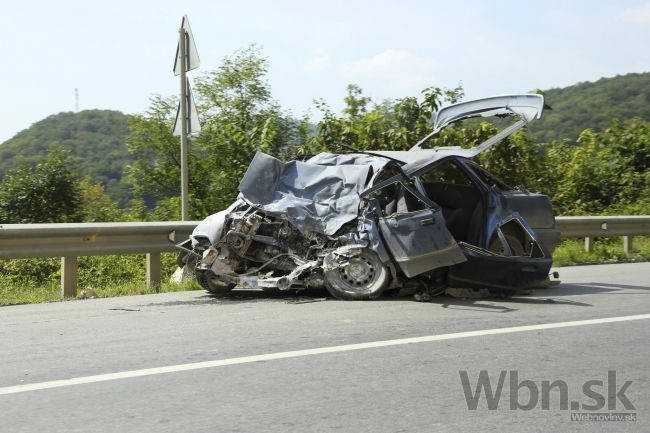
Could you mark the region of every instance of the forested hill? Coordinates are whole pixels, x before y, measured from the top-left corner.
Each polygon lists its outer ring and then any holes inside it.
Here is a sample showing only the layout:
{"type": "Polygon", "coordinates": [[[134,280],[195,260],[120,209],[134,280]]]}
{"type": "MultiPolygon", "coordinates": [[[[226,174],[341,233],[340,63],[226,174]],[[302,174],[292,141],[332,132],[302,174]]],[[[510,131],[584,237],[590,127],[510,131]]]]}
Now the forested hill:
{"type": "MultiPolygon", "coordinates": [[[[110,196],[124,206],[130,196],[128,186],[123,180],[123,169],[132,160],[124,143],[129,133],[127,115],[117,111],[105,110],[87,110],[76,113],[65,112],[47,117],[0,145],[0,180],[7,170],[24,162],[33,163],[44,158],[49,148],[58,145],[67,149],[76,165],[76,171],[80,176],[88,175],[96,182],[101,182],[110,196]]],[[[542,119],[529,125],[533,140],[546,142],[556,139],[576,139],[582,130],[589,128],[600,130],[607,128],[615,117],[625,121],[636,116],[650,122],[650,73],[631,73],[627,75],[601,79],[595,82],[586,82],[563,88],[544,90],[545,99],[553,110],[546,110],[542,119]]]]}
{"type": "Polygon", "coordinates": [[[50,116],[36,123],[0,145],[0,178],[10,169],[24,163],[32,164],[46,156],[48,149],[54,146],[61,146],[70,152],[71,159],[75,162],[77,173],[82,176],[88,175],[96,182],[101,182],[111,197],[124,204],[128,198],[129,192],[128,187],[122,182],[123,168],[132,160],[124,143],[129,132],[126,115],[118,111],[106,110],[87,110],[76,113],[64,112],[50,116]]]}
{"type": "Polygon", "coordinates": [[[529,128],[535,140],[546,142],[556,139],[566,138],[575,140],[583,129],[590,128],[601,130],[609,126],[614,118],[626,120],[637,116],[650,122],[650,72],[644,73],[634,73],[608,78],[602,78],[598,81],[579,83],[568,87],[545,90],[544,94],[546,103],[551,106],[553,110],[546,110],[541,120],[531,124],[529,128]]]}

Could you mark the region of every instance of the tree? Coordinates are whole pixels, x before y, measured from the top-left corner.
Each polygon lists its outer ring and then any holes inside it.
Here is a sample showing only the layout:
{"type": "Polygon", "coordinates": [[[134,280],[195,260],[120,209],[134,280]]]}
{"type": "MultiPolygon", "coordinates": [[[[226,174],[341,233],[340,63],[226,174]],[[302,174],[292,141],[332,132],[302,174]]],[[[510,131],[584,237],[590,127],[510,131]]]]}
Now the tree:
{"type": "Polygon", "coordinates": [[[0,181],[9,169],[19,167],[23,162],[33,167],[42,159],[47,157],[48,149],[52,146],[59,146],[66,149],[80,176],[90,176],[94,182],[100,182],[104,187],[108,195],[125,206],[130,197],[130,189],[123,176],[123,168],[132,161],[124,142],[128,132],[128,116],[118,111],[106,110],[84,110],[76,113],[66,112],[54,114],[34,124],[29,128],[20,132],[0,146],[0,181]]]}
{"type": "Polygon", "coordinates": [[[362,149],[393,150],[407,150],[423,137],[431,131],[430,116],[444,103],[456,103],[464,94],[461,86],[451,89],[444,89],[433,86],[422,90],[422,102],[415,97],[407,97],[394,100],[385,100],[380,103],[374,103],[370,98],[365,96],[358,85],[352,84],[347,87],[347,94],[344,100],[343,116],[337,116],[323,99],[315,101],[316,107],[322,114],[322,119],[316,126],[316,133],[308,144],[300,147],[301,152],[310,153],[318,151],[333,151],[341,148],[340,143],[362,149]]]}
{"type": "Polygon", "coordinates": [[[68,155],[62,148],[50,149],[49,157],[41,160],[33,167],[25,164],[9,171],[0,185],[0,223],[44,223],[77,222],[81,221],[81,202],[79,186],[68,155]]]}
{"type": "MultiPolygon", "coordinates": [[[[513,186],[520,186],[533,191],[539,191],[549,186],[546,182],[543,148],[536,143],[532,143],[528,137],[525,128],[516,132],[495,145],[488,151],[479,156],[480,163],[487,169],[501,178],[507,183],[513,186]]],[[[496,128],[492,127],[493,131],[490,135],[496,134],[496,128]]]]}
{"type": "Polygon", "coordinates": [[[122,220],[122,213],[117,204],[106,193],[104,188],[101,183],[94,183],[90,177],[86,176],[79,181],[79,191],[81,199],[80,211],[83,222],[113,222],[122,220]]]}
{"type": "Polygon", "coordinates": [[[362,114],[366,113],[367,109],[367,105],[371,102],[371,98],[364,96],[361,88],[355,84],[351,84],[347,86],[347,95],[344,99],[345,105],[343,112],[349,119],[355,120],[360,118],[362,114]]]}
{"type": "MultiPolygon", "coordinates": [[[[323,151],[348,151],[349,147],[372,150],[407,150],[432,131],[431,115],[443,105],[460,101],[465,94],[461,86],[449,89],[432,86],[425,88],[420,95],[376,102],[364,94],[359,85],[351,84],[347,87],[343,110],[337,115],[322,98],[314,102],[322,118],[314,125],[307,115],[298,121],[283,111],[273,98],[266,77],[269,62],[255,45],[226,58],[217,70],[206,73],[195,81],[194,88],[202,126],[202,132],[192,139],[188,150],[190,218],[200,218],[227,206],[237,197],[237,187],[255,153],[261,151],[286,159],[323,151]]],[[[648,123],[641,119],[615,123],[605,131],[585,130],[577,143],[567,140],[538,144],[529,131],[541,122],[536,122],[507,138],[476,158],[488,169],[512,185],[548,194],[560,213],[600,213],[623,208],[637,213],[650,208],[649,133],[648,123]]],[[[135,162],[127,168],[137,198],[131,202],[131,219],[178,219],[180,215],[180,196],[179,139],[171,134],[178,99],[155,96],[147,112],[130,118],[131,134],[127,143],[135,162]]],[[[450,126],[424,144],[423,148],[446,146],[474,147],[497,133],[505,124],[500,118],[493,123],[469,119],[450,126]]],[[[584,111],[584,103],[576,109],[584,111]]]]}
{"type": "MultiPolygon", "coordinates": [[[[180,143],[178,137],[174,137],[172,131],[177,102],[177,97],[164,98],[156,94],[151,100],[151,105],[145,113],[132,116],[129,120],[130,133],[126,141],[127,148],[133,157],[133,163],[127,166],[126,170],[133,189],[134,196],[149,205],[153,205],[155,201],[173,194],[180,189],[180,143]]],[[[193,166],[189,173],[195,173],[193,166]]]]}
{"type": "MultiPolygon", "coordinates": [[[[238,184],[253,156],[259,150],[279,156],[286,155],[291,145],[296,144],[300,133],[300,124],[281,111],[279,105],[272,99],[269,86],[265,79],[268,63],[257,47],[252,46],[227,58],[217,70],[206,73],[195,81],[194,88],[202,129],[199,135],[191,139],[188,154],[190,218],[201,218],[229,205],[236,197],[238,184]]],[[[157,205],[153,215],[163,219],[178,219],[180,215],[179,188],[180,184],[179,139],[171,134],[178,99],[155,96],[147,112],[130,119],[131,134],[127,140],[127,145],[134,158],[134,163],[127,169],[138,201],[134,202],[135,207],[142,210],[142,203],[157,205]]]]}
{"type": "Polygon", "coordinates": [[[554,205],[564,214],[595,214],[611,212],[640,214],[650,212],[650,171],[648,167],[650,160],[650,123],[639,119],[632,119],[625,122],[613,121],[610,127],[599,133],[589,128],[581,132],[577,145],[569,145],[565,142],[554,142],[547,153],[546,167],[554,168],[555,185],[553,197],[554,205]]]}

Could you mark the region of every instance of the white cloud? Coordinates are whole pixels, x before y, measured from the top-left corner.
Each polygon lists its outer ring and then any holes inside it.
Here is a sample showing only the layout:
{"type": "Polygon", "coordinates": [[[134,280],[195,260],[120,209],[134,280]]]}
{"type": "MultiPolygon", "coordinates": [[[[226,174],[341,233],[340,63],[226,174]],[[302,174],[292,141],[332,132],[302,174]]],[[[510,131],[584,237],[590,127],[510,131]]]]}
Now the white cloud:
{"type": "Polygon", "coordinates": [[[434,82],[435,65],[432,59],[415,56],[407,51],[387,49],[372,57],[359,59],[339,66],[338,71],[339,75],[347,79],[360,81],[371,80],[384,82],[391,91],[408,91],[419,90],[434,82]]]}
{"type": "Polygon", "coordinates": [[[645,4],[637,7],[631,8],[626,9],[623,13],[623,18],[625,22],[636,24],[650,24],[650,2],[645,4]]]}
{"type": "Polygon", "coordinates": [[[303,64],[303,70],[307,72],[321,72],[326,70],[330,68],[331,64],[331,57],[328,55],[320,55],[312,58],[303,64]]]}

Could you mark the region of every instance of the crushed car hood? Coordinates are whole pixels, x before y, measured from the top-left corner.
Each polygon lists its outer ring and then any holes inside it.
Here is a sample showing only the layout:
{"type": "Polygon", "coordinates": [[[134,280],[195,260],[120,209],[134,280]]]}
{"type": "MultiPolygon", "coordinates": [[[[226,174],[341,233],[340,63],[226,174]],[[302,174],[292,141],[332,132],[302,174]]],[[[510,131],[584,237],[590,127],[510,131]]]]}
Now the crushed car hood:
{"type": "Polygon", "coordinates": [[[318,154],[305,162],[293,161],[285,163],[265,153],[257,152],[239,186],[241,197],[253,205],[271,214],[287,217],[295,228],[304,232],[314,231],[328,235],[333,235],[346,223],[355,219],[358,215],[360,196],[373,172],[385,165],[389,160],[379,156],[363,155],[336,155],[328,153],[318,154]]]}

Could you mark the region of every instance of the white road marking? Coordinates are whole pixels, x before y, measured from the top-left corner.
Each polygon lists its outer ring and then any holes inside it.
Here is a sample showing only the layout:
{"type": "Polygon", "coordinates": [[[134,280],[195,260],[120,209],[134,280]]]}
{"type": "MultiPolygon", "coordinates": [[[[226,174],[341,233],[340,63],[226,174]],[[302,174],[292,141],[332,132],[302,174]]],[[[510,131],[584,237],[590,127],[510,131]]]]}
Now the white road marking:
{"type": "Polygon", "coordinates": [[[373,348],[377,348],[454,339],[553,329],[612,323],[650,319],[650,314],[633,315],[595,319],[500,328],[407,338],[352,344],[283,352],[240,357],[136,370],[81,377],[5,387],[0,388],[0,395],[10,394],[102,382],[178,372],[274,360],[353,351],[373,348]]]}

